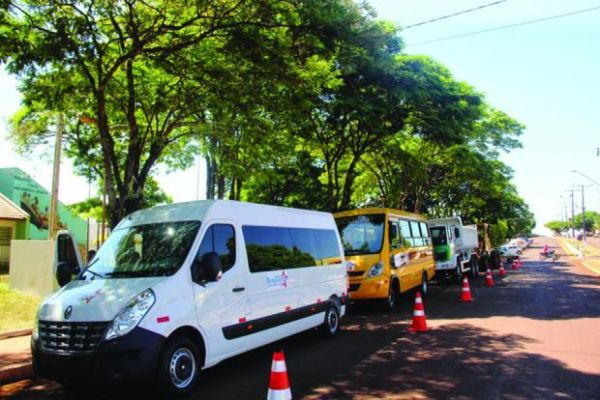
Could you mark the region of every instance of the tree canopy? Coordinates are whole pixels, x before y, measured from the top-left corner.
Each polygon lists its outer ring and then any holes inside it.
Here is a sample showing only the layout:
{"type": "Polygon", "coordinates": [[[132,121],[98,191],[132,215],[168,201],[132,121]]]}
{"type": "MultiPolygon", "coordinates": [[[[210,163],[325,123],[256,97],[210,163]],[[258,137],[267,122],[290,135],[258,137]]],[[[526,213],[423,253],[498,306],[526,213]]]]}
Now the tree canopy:
{"type": "Polygon", "coordinates": [[[428,56],[405,54],[397,25],[378,19],[368,5],[350,0],[314,0],[292,1],[271,0],[139,1],[84,0],[76,3],[8,0],[0,3],[0,62],[20,78],[23,107],[12,119],[12,138],[22,151],[49,143],[57,112],[66,116],[64,147],[79,173],[103,185],[112,226],[128,213],[161,200],[152,195],[160,190],[151,176],[159,163],[176,170],[188,167],[198,154],[203,154],[208,165],[206,198],[225,198],[332,211],[370,205],[396,207],[433,216],[461,215],[467,223],[492,224],[507,236],[531,231],[534,217],[511,183],[512,170],[498,159],[499,154],[519,148],[523,125],[486,102],[484,95],[465,82],[457,81],[448,69],[428,56]]]}

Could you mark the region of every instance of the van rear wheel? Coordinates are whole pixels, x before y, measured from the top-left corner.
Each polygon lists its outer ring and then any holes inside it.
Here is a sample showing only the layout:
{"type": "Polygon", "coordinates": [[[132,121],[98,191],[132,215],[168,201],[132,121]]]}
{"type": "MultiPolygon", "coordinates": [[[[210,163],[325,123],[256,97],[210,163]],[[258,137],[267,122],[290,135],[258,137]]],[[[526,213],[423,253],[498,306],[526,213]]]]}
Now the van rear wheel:
{"type": "Polygon", "coordinates": [[[320,328],[322,334],[327,337],[333,337],[338,333],[339,329],[339,322],[340,320],[338,308],[333,304],[328,306],[328,307],[325,313],[325,318],[323,323],[320,328]]]}
{"type": "Polygon", "coordinates": [[[167,343],[161,357],[159,368],[159,377],[158,381],[161,386],[162,391],[169,397],[177,397],[190,393],[197,383],[200,368],[199,357],[200,352],[196,344],[190,339],[184,336],[180,336],[172,339],[167,343]]]}

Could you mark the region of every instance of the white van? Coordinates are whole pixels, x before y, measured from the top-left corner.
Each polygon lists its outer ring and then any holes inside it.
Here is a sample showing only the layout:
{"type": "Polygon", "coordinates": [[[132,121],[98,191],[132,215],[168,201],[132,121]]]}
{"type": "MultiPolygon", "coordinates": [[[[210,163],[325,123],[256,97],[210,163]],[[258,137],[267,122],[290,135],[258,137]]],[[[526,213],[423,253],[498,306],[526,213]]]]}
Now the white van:
{"type": "MultiPolygon", "coordinates": [[[[335,335],[346,309],[347,281],[343,249],[332,214],[326,213],[229,201],[201,201],[161,206],[136,212],[121,221],[90,263],[78,274],[77,278],[46,299],[39,310],[31,342],[34,370],[40,375],[67,385],[90,381],[155,381],[169,394],[180,395],[189,392],[197,382],[199,369],[210,367],[227,358],[308,329],[318,327],[328,336],[335,335]]],[[[65,282],[72,271],[72,264],[66,260],[57,265],[57,279],[65,282]]]]}

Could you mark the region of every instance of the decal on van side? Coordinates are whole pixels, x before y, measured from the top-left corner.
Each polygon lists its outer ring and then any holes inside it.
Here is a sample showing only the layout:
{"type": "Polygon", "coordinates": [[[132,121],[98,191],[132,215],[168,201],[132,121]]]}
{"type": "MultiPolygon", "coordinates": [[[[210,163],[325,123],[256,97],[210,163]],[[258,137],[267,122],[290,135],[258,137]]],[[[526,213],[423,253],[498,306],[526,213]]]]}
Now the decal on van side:
{"type": "Polygon", "coordinates": [[[266,279],[267,289],[271,290],[274,289],[287,288],[288,286],[287,282],[289,277],[285,271],[283,271],[279,274],[271,275],[266,276],[266,279]]]}

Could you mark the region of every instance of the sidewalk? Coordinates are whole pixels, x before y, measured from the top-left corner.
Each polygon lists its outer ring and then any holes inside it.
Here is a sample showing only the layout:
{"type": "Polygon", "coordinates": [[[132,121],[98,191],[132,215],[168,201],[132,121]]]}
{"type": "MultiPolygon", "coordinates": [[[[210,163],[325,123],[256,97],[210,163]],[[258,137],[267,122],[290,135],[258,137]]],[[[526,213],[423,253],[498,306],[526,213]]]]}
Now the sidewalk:
{"type": "Polygon", "coordinates": [[[0,385],[7,383],[29,378],[33,375],[31,362],[30,341],[30,335],[4,339],[0,340],[0,385]]]}
{"type": "Polygon", "coordinates": [[[584,250],[584,255],[582,255],[580,249],[576,247],[572,241],[561,237],[557,237],[556,239],[559,244],[563,249],[568,256],[576,257],[578,262],[586,268],[591,271],[600,276],[600,249],[588,243],[587,242],[586,246],[584,250]]]}

